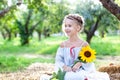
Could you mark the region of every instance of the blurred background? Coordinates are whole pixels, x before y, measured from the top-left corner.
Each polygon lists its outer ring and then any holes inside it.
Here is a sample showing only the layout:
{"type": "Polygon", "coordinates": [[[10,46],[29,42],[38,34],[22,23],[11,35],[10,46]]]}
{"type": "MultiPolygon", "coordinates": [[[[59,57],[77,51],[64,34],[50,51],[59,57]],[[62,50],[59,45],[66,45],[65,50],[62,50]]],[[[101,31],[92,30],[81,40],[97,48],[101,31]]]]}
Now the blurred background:
{"type": "MultiPolygon", "coordinates": [[[[32,63],[39,62],[43,63],[45,62],[50,63],[54,63],[55,55],[58,47],[61,42],[67,39],[64,35],[61,29],[62,21],[65,15],[69,14],[70,13],[77,13],[83,16],[85,20],[85,27],[83,32],[81,32],[79,36],[88,42],[92,48],[96,50],[97,54],[97,58],[100,59],[107,58],[111,62],[114,57],[116,58],[117,56],[117,61],[120,61],[120,21],[112,14],[106,9],[102,6],[102,3],[97,0],[44,0],[0,0],[0,72],[11,72],[24,69],[29,65],[32,63]],[[111,58],[108,57],[113,57],[111,58]]],[[[115,0],[114,2],[120,6],[120,0],[115,0]]],[[[96,65],[96,66],[100,65],[99,59],[95,61],[96,65]]],[[[101,62],[106,63],[108,62],[103,61],[101,62]]]]}

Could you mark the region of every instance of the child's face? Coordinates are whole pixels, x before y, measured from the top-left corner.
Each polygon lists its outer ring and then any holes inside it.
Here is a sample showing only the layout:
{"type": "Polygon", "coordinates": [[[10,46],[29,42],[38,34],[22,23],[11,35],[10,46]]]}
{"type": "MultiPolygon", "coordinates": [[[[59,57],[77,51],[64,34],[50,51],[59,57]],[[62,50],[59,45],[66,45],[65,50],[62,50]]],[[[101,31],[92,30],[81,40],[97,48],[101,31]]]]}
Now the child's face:
{"type": "Polygon", "coordinates": [[[79,33],[80,27],[81,26],[78,26],[77,22],[73,20],[69,19],[66,19],[64,23],[64,27],[63,30],[68,37],[70,37],[74,35],[77,35],[78,31],[79,33]]]}

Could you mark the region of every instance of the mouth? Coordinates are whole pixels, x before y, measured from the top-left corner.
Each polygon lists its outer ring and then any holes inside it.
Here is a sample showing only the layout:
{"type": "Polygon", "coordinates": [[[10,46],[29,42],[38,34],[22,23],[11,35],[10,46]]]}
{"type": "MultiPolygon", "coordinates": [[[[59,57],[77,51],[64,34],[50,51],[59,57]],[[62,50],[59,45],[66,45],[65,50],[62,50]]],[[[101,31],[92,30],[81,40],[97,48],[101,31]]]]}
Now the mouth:
{"type": "Polygon", "coordinates": [[[71,32],[70,31],[66,31],[67,34],[71,32]]]}

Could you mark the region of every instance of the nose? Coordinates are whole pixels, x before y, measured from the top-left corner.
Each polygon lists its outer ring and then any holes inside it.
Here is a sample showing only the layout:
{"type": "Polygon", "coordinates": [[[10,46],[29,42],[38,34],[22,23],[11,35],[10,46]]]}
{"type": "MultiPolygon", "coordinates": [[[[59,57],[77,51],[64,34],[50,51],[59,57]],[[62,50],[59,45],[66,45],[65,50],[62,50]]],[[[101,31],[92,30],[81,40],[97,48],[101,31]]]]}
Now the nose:
{"type": "Polygon", "coordinates": [[[68,25],[67,27],[66,25],[65,29],[69,29],[68,25]]]}

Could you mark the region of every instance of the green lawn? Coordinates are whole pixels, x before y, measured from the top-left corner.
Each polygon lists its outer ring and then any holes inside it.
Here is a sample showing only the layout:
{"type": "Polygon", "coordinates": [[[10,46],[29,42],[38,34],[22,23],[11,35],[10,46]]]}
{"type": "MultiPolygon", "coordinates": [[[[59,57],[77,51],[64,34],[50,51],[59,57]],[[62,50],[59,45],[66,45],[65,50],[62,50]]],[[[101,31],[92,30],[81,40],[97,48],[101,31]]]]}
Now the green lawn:
{"type": "MultiPolygon", "coordinates": [[[[59,36],[57,37],[51,37],[44,39],[43,39],[40,41],[39,41],[35,38],[30,40],[30,45],[24,46],[20,46],[19,38],[13,39],[12,41],[8,41],[6,40],[0,39],[0,72],[6,72],[19,70],[23,69],[30,64],[34,62],[47,62],[54,63],[54,57],[58,47],[59,47],[59,44],[67,38],[59,36]],[[30,55],[49,55],[53,58],[48,58],[38,57],[40,56],[36,57],[31,57],[31,58],[28,56],[24,56],[25,54],[30,55]]],[[[118,36],[108,36],[104,38],[101,38],[95,37],[92,39],[91,46],[92,48],[96,50],[97,54],[97,56],[111,55],[115,56],[113,55],[120,55],[120,45],[119,47],[120,41],[120,37],[118,36]]],[[[81,37],[85,38],[84,36],[81,37]]]]}
{"type": "Polygon", "coordinates": [[[98,38],[94,37],[92,40],[91,47],[95,49],[96,50],[98,55],[114,55],[112,56],[116,55],[120,55],[120,36],[110,36],[106,37],[101,39],[102,38],[98,38]]]}

